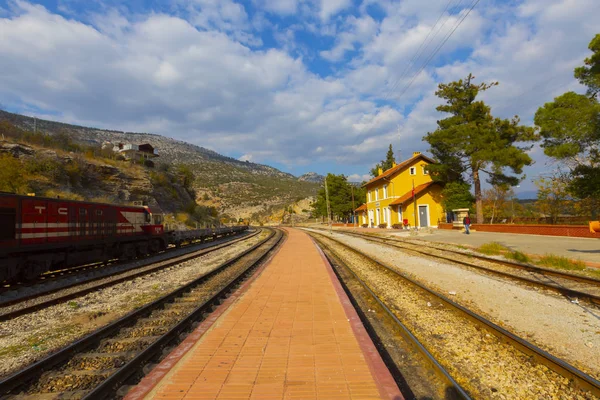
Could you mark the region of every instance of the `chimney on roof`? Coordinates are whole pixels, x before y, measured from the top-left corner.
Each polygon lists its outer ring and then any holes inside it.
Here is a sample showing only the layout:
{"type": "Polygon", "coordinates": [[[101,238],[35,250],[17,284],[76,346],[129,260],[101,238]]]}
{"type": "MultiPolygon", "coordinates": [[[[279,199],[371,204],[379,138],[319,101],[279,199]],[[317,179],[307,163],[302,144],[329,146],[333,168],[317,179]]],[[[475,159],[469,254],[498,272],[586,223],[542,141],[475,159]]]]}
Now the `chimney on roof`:
{"type": "Polygon", "coordinates": [[[397,166],[397,164],[394,160],[392,163],[392,168],[397,166]]]}
{"type": "Polygon", "coordinates": [[[413,157],[415,157],[421,154],[421,152],[413,152],[413,157]]]}
{"type": "Polygon", "coordinates": [[[378,176],[382,174],[383,173],[383,169],[380,167],[378,167],[378,176]]]}

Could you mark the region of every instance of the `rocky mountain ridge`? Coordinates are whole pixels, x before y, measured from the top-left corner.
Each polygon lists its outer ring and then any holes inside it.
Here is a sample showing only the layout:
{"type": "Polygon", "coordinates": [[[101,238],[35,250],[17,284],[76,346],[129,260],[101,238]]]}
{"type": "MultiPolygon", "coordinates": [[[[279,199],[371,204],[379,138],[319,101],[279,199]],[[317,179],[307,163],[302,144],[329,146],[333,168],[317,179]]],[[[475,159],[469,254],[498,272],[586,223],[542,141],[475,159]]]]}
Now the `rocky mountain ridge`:
{"type": "Polygon", "coordinates": [[[316,174],[312,173],[303,179],[299,179],[292,175],[278,170],[270,166],[237,160],[219,154],[205,148],[155,134],[137,133],[91,128],[38,119],[11,113],[0,110],[0,122],[7,121],[13,125],[22,129],[50,135],[65,134],[77,143],[99,147],[105,142],[117,143],[121,142],[137,144],[149,143],[158,151],[159,157],[154,159],[156,170],[174,169],[178,163],[188,166],[194,174],[193,190],[196,194],[195,202],[204,206],[215,207],[221,213],[234,218],[252,219],[257,222],[269,222],[273,220],[273,216],[303,199],[310,198],[315,195],[320,184],[315,182],[316,174]]]}
{"type": "Polygon", "coordinates": [[[178,140],[156,134],[128,132],[87,127],[29,117],[0,110],[0,121],[5,120],[20,128],[32,131],[35,129],[50,134],[55,134],[61,132],[66,133],[79,142],[98,146],[107,141],[114,143],[132,143],[136,144],[149,143],[160,152],[156,163],[181,164],[193,164],[205,162],[214,162],[225,163],[246,170],[251,173],[261,175],[269,175],[292,179],[296,179],[292,174],[286,173],[266,165],[243,161],[222,155],[214,151],[178,140]]]}

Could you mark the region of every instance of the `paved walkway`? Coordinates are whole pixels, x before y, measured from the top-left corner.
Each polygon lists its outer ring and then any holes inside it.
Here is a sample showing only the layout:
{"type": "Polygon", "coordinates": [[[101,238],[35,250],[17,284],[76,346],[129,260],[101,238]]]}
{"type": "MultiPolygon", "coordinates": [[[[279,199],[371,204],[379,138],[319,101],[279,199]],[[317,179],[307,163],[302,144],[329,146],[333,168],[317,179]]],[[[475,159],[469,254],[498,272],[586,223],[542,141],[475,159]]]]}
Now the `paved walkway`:
{"type": "Polygon", "coordinates": [[[313,399],[402,399],[397,386],[379,356],[333,272],[309,237],[303,232],[290,229],[287,241],[264,270],[217,320],[205,331],[193,345],[188,345],[190,351],[176,350],[128,395],[127,399],[150,398],[189,399],[225,398],[232,399],[278,399],[282,398],[313,399]]]}
{"type": "MultiPolygon", "coordinates": [[[[517,250],[527,254],[536,255],[552,254],[580,260],[595,266],[600,266],[600,238],[583,238],[506,233],[486,232],[472,232],[469,236],[458,230],[432,229],[432,234],[422,230],[415,236],[410,236],[408,232],[391,229],[356,228],[356,231],[382,233],[394,236],[438,242],[444,242],[476,247],[486,243],[497,242],[513,250],[517,250]]],[[[352,228],[336,228],[340,230],[352,230],[352,228]]],[[[327,227],[322,225],[317,227],[322,229],[327,227]]]]}

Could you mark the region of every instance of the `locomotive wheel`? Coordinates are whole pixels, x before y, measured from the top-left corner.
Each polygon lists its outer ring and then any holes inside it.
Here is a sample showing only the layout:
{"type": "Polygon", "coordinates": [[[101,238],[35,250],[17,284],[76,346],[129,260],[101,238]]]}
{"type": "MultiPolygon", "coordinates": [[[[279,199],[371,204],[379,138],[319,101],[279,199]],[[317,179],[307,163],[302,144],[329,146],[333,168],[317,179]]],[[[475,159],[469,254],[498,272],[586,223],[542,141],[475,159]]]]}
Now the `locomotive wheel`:
{"type": "Polygon", "coordinates": [[[36,262],[28,261],[20,268],[19,272],[19,276],[20,280],[25,281],[29,281],[35,278],[48,270],[46,266],[41,263],[36,262]]]}
{"type": "Polygon", "coordinates": [[[136,256],[136,248],[134,244],[128,243],[126,243],[121,246],[121,254],[120,259],[131,260],[135,258],[136,256]]]}
{"type": "Polygon", "coordinates": [[[160,250],[160,242],[157,240],[152,240],[149,245],[149,250],[150,254],[154,254],[159,252],[160,250]]]}

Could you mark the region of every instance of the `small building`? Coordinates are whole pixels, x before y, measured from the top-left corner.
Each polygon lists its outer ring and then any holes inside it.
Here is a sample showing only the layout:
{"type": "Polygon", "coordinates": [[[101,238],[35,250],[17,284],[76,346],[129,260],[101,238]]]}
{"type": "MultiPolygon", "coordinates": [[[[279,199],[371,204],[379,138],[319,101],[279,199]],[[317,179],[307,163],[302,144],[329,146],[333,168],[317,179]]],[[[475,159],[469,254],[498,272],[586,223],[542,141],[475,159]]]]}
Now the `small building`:
{"type": "Polygon", "coordinates": [[[122,155],[126,160],[139,161],[143,162],[159,156],[157,150],[153,148],[153,146],[149,144],[142,144],[138,145],[129,143],[119,143],[113,146],[113,151],[122,155]]]}
{"type": "Polygon", "coordinates": [[[441,204],[441,192],[443,188],[440,183],[434,182],[426,169],[427,165],[435,163],[435,161],[416,151],[411,158],[402,162],[385,171],[379,170],[379,175],[363,185],[367,189],[366,209],[361,206],[356,211],[360,216],[359,222],[370,227],[384,226],[390,228],[394,225],[416,227],[437,227],[438,222],[444,219],[443,208],[441,204]]]}

